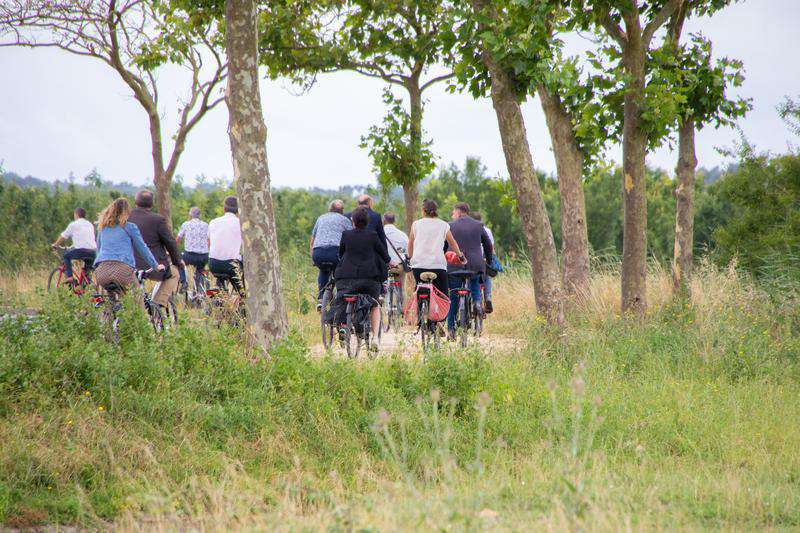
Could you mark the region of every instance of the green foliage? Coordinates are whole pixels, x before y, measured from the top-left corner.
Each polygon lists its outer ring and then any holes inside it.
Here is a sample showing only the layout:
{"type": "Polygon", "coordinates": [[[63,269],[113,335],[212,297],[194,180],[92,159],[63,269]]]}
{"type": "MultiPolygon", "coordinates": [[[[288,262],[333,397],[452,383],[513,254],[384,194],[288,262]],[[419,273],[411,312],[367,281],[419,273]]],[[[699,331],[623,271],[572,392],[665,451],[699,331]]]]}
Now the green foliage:
{"type": "Polygon", "coordinates": [[[760,272],[767,264],[780,269],[774,262],[775,256],[784,256],[789,264],[800,249],[800,155],[794,154],[772,157],[746,150],[741,163],[736,171],[729,174],[718,184],[718,194],[723,201],[730,205],[730,216],[714,232],[718,258],[723,264],[736,257],[739,264],[752,272],[760,272]]]}
{"type": "Polygon", "coordinates": [[[395,186],[414,186],[435,169],[434,156],[430,149],[432,142],[421,139],[417,140],[412,133],[411,116],[404,110],[401,100],[394,97],[387,87],[383,93],[383,102],[389,109],[381,126],[372,126],[366,136],[362,136],[360,147],[368,150],[373,162],[373,169],[382,188],[390,189],[395,186]]]}

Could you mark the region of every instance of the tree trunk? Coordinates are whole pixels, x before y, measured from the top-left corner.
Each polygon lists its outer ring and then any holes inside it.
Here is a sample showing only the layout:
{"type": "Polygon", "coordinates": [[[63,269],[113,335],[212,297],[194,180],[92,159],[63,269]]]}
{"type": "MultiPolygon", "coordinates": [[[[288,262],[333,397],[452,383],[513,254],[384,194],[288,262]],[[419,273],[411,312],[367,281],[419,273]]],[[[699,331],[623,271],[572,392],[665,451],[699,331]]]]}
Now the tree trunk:
{"type": "Polygon", "coordinates": [[[695,148],[695,122],[692,117],[688,117],[680,124],[679,133],[679,157],[676,172],[678,184],[675,192],[676,200],[676,219],[673,267],[672,271],[674,291],[677,296],[686,297],[691,297],[690,285],[693,265],[693,239],[695,170],[697,163],[695,148]]]}
{"type": "Polygon", "coordinates": [[[272,342],[287,335],[288,321],[283,299],[277,238],[266,153],[266,132],[259,92],[257,41],[257,14],[254,0],[226,0],[225,6],[227,55],[229,59],[229,73],[227,91],[227,104],[229,112],[229,132],[242,228],[245,281],[247,285],[247,324],[251,333],[266,353],[272,342]]]}
{"type": "Polygon", "coordinates": [[[622,188],[624,212],[622,269],[621,278],[622,307],[623,313],[630,313],[639,317],[644,316],[646,309],[647,240],[646,233],[647,227],[645,167],[647,136],[643,128],[642,111],[641,106],[644,99],[645,73],[645,50],[641,32],[631,31],[629,35],[624,57],[626,73],[630,79],[627,85],[624,100],[623,153],[623,173],[622,188]]]}
{"type": "Polygon", "coordinates": [[[149,124],[149,131],[151,139],[151,150],[153,166],[153,183],[156,190],[156,202],[158,213],[164,216],[167,220],[171,227],[172,222],[171,217],[171,206],[170,189],[172,176],[165,171],[163,156],[163,148],[161,126],[157,110],[154,104],[140,100],[140,102],[145,108],[148,114],[149,124]]]}
{"type": "Polygon", "coordinates": [[[512,80],[487,51],[483,49],[482,58],[491,76],[491,95],[498,122],[506,163],[516,194],[518,211],[521,217],[531,258],[534,288],[537,310],[549,321],[560,325],[563,321],[563,306],[556,250],[551,227],[534,168],[523,117],[512,80]]]}
{"type": "MultiPolygon", "coordinates": [[[[419,154],[422,146],[422,117],[423,113],[422,104],[422,96],[419,84],[419,72],[410,77],[406,87],[409,93],[410,107],[410,137],[412,144],[415,148],[414,154],[419,154]]],[[[404,196],[406,232],[410,232],[411,226],[416,218],[420,217],[418,202],[419,195],[418,186],[419,182],[424,176],[405,176],[403,184],[404,196]]]]}
{"type": "Polygon", "coordinates": [[[590,263],[584,192],[582,187],[583,155],[577,144],[571,120],[558,95],[552,95],[541,85],[538,90],[552,142],[556,162],[560,200],[562,231],[563,287],[570,296],[579,296],[588,292],[590,263]]]}

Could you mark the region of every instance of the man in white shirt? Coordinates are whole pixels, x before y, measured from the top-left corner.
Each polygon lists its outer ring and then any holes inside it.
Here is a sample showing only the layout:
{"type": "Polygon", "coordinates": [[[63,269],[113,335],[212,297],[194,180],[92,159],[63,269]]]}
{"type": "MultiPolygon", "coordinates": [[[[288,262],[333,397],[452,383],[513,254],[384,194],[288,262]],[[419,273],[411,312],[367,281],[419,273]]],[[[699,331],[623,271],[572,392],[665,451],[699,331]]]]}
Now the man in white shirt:
{"type": "Polygon", "coordinates": [[[391,212],[386,212],[383,216],[383,221],[384,231],[386,235],[387,241],[391,243],[388,247],[388,250],[392,263],[399,264],[406,258],[406,253],[408,246],[408,236],[401,230],[395,226],[396,215],[391,212]],[[401,258],[397,252],[403,256],[401,258]]]}
{"type": "MultiPolygon", "coordinates": [[[[195,206],[190,208],[189,213],[189,219],[182,224],[176,238],[177,244],[184,243],[184,251],[182,255],[183,262],[187,265],[193,266],[195,270],[195,281],[197,281],[200,272],[204,271],[209,255],[209,225],[200,218],[201,213],[200,208],[195,206]]],[[[180,268],[180,280],[183,287],[187,283],[185,269],[180,268]]]]}
{"type": "Polygon", "coordinates": [[[73,212],[74,219],[66,228],[52,245],[54,248],[60,246],[68,239],[72,239],[72,248],[65,252],[64,257],[64,264],[67,283],[73,283],[73,279],[72,260],[83,260],[87,270],[91,268],[95,258],[97,249],[94,225],[86,219],[86,210],[78,206],[73,212]]]}
{"type": "Polygon", "coordinates": [[[208,224],[209,246],[209,269],[217,280],[218,284],[222,281],[230,281],[241,295],[244,291],[243,266],[241,254],[242,237],[240,223],[238,215],[238,202],[236,197],[230,196],[225,198],[223,207],[224,215],[213,220],[208,224]]]}

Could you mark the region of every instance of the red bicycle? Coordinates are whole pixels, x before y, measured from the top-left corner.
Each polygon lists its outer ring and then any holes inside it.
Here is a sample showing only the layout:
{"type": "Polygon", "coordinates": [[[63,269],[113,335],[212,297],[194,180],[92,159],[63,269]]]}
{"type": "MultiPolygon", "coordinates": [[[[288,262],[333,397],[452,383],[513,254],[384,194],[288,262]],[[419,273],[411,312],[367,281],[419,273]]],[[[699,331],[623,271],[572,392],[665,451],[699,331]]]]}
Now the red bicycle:
{"type": "Polygon", "coordinates": [[[73,284],[67,283],[66,268],[63,261],[64,255],[69,248],[64,247],[54,247],[53,250],[60,256],[61,260],[58,266],[52,270],[49,275],[47,287],[48,291],[59,290],[65,288],[72,290],[76,295],[84,294],[88,290],[94,286],[94,282],[91,267],[87,265],[85,261],[79,260],[83,263],[79,272],[73,279],[73,284]]]}

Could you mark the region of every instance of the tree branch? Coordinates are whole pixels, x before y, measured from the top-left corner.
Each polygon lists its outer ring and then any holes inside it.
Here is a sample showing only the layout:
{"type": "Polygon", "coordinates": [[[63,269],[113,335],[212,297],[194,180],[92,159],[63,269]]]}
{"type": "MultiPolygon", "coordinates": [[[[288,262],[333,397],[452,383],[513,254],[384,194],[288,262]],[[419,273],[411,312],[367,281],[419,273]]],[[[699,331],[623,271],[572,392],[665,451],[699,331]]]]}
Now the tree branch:
{"type": "Polygon", "coordinates": [[[669,0],[667,2],[646,26],[643,32],[642,37],[645,46],[648,47],[656,31],[667,22],[667,21],[682,5],[682,4],[688,0],[669,0]]]}
{"type": "Polygon", "coordinates": [[[420,87],[420,91],[423,92],[428,88],[436,83],[449,79],[455,76],[455,72],[450,72],[450,73],[438,76],[431,79],[426,82],[420,87]]]}
{"type": "Polygon", "coordinates": [[[598,21],[602,27],[606,30],[607,34],[621,46],[625,46],[628,40],[625,31],[611,18],[610,11],[607,9],[600,10],[598,21]]]}

